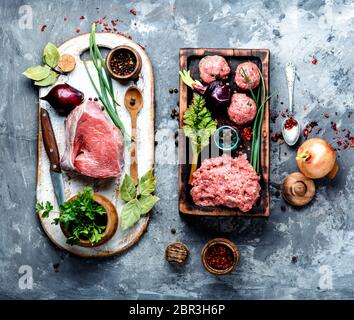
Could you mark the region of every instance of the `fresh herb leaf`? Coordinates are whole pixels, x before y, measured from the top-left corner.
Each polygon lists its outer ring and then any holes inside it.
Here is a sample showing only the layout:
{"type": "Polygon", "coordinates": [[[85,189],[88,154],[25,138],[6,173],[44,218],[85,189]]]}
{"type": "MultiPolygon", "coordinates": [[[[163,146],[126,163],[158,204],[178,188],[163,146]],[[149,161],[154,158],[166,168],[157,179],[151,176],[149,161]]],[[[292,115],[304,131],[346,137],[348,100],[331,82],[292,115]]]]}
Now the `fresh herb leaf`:
{"type": "Polygon", "coordinates": [[[53,210],[54,209],[52,204],[48,201],[45,204],[41,203],[37,203],[36,206],[36,212],[37,214],[41,214],[42,218],[47,218],[53,210]]]}
{"type": "Polygon", "coordinates": [[[42,80],[48,77],[50,73],[50,69],[46,67],[42,66],[33,66],[35,67],[31,67],[24,71],[23,74],[24,75],[28,78],[33,80],[38,81],[42,80]]]}
{"type": "Polygon", "coordinates": [[[136,198],[136,188],[133,180],[130,176],[126,174],[123,181],[122,185],[120,189],[120,195],[121,199],[127,202],[128,202],[136,198]]]}
{"type": "Polygon", "coordinates": [[[121,228],[124,230],[132,226],[139,221],[140,217],[148,213],[153,207],[160,198],[150,194],[155,191],[156,185],[156,180],[153,173],[153,169],[152,168],[142,176],[139,181],[138,186],[135,186],[131,177],[126,175],[123,181],[122,186],[120,190],[120,195],[123,200],[127,202],[123,208],[121,219],[121,228]]]}
{"type": "Polygon", "coordinates": [[[156,181],[152,173],[148,172],[147,175],[142,177],[139,184],[139,194],[145,196],[147,196],[154,192],[156,188],[156,181]]]}
{"type": "Polygon", "coordinates": [[[199,155],[205,146],[209,145],[209,139],[212,134],[216,131],[217,126],[216,121],[212,119],[211,112],[207,108],[205,99],[200,95],[194,92],[192,103],[184,114],[184,124],[183,129],[185,134],[190,140],[192,148],[193,153],[193,157],[192,164],[189,181],[191,183],[193,174],[196,169],[199,155]]]}
{"type": "Polygon", "coordinates": [[[132,199],[134,200],[129,201],[124,207],[122,211],[121,224],[121,228],[124,230],[134,225],[139,221],[141,212],[141,207],[139,201],[136,199],[132,199]]]}
{"type": "Polygon", "coordinates": [[[56,46],[53,44],[49,42],[45,47],[43,53],[43,59],[44,63],[48,65],[49,67],[54,68],[58,65],[59,60],[60,56],[59,52],[56,46]]]}
{"type": "Polygon", "coordinates": [[[43,203],[36,203],[36,207],[35,205],[36,209],[36,213],[39,214],[40,214],[43,209],[44,211],[44,208],[43,203]]]}
{"type": "Polygon", "coordinates": [[[56,82],[59,75],[59,74],[54,71],[50,70],[49,76],[44,79],[39,81],[36,81],[35,80],[34,85],[44,87],[52,85],[56,82]]]}
{"type": "Polygon", "coordinates": [[[147,195],[149,196],[143,196],[138,199],[141,210],[140,215],[143,215],[148,213],[153,207],[159,199],[157,196],[151,195],[147,195]]]}
{"type": "MultiPolygon", "coordinates": [[[[104,216],[107,214],[103,206],[102,206],[93,199],[93,192],[91,188],[85,187],[81,193],[80,192],[77,198],[69,202],[64,202],[60,207],[60,213],[59,218],[55,218],[52,223],[56,225],[62,224],[64,229],[72,235],[67,239],[67,243],[72,245],[78,243],[80,239],[89,240],[93,245],[101,240],[106,227],[104,216]]],[[[42,213],[42,217],[48,217],[50,212],[53,210],[53,206],[48,202],[44,205],[40,202],[36,206],[36,210],[38,213],[42,213]]]]}
{"type": "Polygon", "coordinates": [[[152,168],[146,172],[140,179],[139,181],[139,185],[143,184],[145,181],[149,180],[154,179],[153,168],[152,168]]]}

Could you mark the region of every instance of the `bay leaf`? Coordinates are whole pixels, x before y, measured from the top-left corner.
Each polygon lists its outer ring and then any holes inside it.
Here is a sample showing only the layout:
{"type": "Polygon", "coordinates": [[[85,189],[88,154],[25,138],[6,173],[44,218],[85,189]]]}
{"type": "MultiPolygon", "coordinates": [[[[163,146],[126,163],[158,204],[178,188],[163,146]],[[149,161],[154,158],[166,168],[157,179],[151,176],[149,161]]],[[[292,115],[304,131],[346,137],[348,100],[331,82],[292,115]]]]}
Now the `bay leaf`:
{"type": "Polygon", "coordinates": [[[120,189],[120,195],[121,199],[127,202],[128,202],[136,198],[136,189],[134,183],[132,179],[129,175],[126,174],[123,181],[122,185],[120,189]]]}
{"type": "Polygon", "coordinates": [[[28,78],[33,80],[38,81],[42,80],[48,77],[50,73],[50,69],[42,66],[33,66],[35,67],[31,67],[24,71],[23,74],[24,75],[28,78]]]}
{"type": "Polygon", "coordinates": [[[139,184],[140,195],[147,196],[154,192],[156,187],[156,181],[154,177],[145,181],[141,184],[139,184]]]}
{"type": "Polygon", "coordinates": [[[122,211],[121,222],[121,226],[122,230],[125,230],[134,225],[135,225],[135,223],[139,221],[140,217],[141,208],[138,200],[137,199],[133,199],[124,206],[122,211]]]}
{"type": "Polygon", "coordinates": [[[54,44],[49,42],[45,47],[43,53],[43,57],[44,63],[45,63],[52,68],[55,68],[58,64],[60,56],[59,52],[57,48],[54,44]]]}
{"type": "Polygon", "coordinates": [[[149,196],[143,196],[138,200],[141,208],[140,214],[143,215],[148,213],[153,207],[159,199],[157,196],[151,195],[147,195],[149,196]]]}
{"type": "Polygon", "coordinates": [[[56,82],[59,75],[59,74],[51,70],[50,69],[49,75],[45,78],[39,81],[35,81],[34,84],[34,85],[44,87],[52,85],[56,82]]]}

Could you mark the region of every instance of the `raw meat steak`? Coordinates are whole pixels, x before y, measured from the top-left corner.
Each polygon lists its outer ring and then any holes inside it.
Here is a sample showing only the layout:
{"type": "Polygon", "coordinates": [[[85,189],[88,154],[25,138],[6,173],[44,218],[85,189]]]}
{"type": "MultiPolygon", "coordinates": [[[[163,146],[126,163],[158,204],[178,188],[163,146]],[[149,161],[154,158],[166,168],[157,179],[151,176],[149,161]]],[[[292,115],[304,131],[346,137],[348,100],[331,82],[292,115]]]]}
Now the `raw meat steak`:
{"type": "Polygon", "coordinates": [[[75,171],[83,175],[97,178],[120,177],[124,161],[124,140],[121,132],[103,112],[99,103],[94,101],[86,101],[71,112],[67,118],[65,123],[66,137],[66,149],[61,161],[61,168],[68,171],[75,171]]]}

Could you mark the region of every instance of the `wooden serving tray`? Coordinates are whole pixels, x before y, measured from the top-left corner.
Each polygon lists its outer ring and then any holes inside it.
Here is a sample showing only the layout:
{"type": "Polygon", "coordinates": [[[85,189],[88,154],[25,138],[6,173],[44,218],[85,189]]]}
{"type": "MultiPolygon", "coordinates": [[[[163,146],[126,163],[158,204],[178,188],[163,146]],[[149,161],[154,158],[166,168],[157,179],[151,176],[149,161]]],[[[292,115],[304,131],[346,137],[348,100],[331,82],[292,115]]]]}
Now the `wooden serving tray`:
{"type": "MultiPolygon", "coordinates": [[[[189,140],[182,134],[179,135],[179,207],[180,213],[191,215],[214,216],[229,216],[252,217],[268,217],[270,213],[269,174],[270,169],[269,160],[270,145],[269,116],[269,102],[266,102],[262,126],[261,149],[261,166],[262,170],[261,179],[261,195],[256,205],[251,211],[244,213],[236,208],[230,208],[222,206],[214,207],[204,207],[195,205],[190,194],[191,187],[188,183],[190,168],[188,161],[189,145],[189,140]],[[187,153],[187,164],[185,159],[187,153]]],[[[229,64],[231,69],[229,81],[232,90],[236,90],[234,82],[235,72],[237,65],[243,62],[250,61],[256,63],[261,70],[265,83],[267,95],[269,95],[269,67],[270,51],[267,49],[209,49],[203,48],[197,49],[185,48],[180,50],[180,70],[191,70],[191,75],[193,79],[200,79],[198,63],[205,55],[220,55],[224,57],[229,64]]],[[[192,90],[188,87],[180,79],[180,106],[179,126],[181,130],[183,126],[183,115],[191,102],[192,96],[192,90]]],[[[246,152],[248,156],[250,152],[246,152]]]]}
{"type": "MultiPolygon", "coordinates": [[[[118,113],[123,122],[128,134],[131,134],[131,121],[130,116],[124,105],[124,94],[130,85],[136,85],[143,93],[144,105],[138,116],[137,123],[138,172],[140,177],[154,165],[154,78],[152,66],[149,58],[142,47],[135,42],[123,36],[111,33],[96,33],[96,41],[98,46],[111,49],[119,45],[128,45],[134,48],[140,55],[142,59],[142,68],[138,80],[124,85],[113,80],[114,93],[119,104],[118,113]]],[[[40,221],[45,232],[52,241],[59,247],[79,256],[86,257],[94,257],[109,256],[125,250],[137,242],[146,230],[149,219],[149,215],[142,217],[135,226],[124,231],[119,226],[114,236],[106,243],[100,246],[89,248],[68,245],[59,225],[53,225],[52,221],[60,214],[52,213],[49,218],[44,219],[40,216],[40,221]]],[[[76,61],[76,66],[73,72],[60,76],[56,84],[66,82],[84,93],[86,99],[90,97],[97,97],[96,93],[87,75],[81,56],[89,47],[89,34],[82,34],[67,41],[58,48],[61,54],[67,53],[73,55],[76,61]]],[[[101,194],[110,199],[117,209],[119,217],[124,203],[118,196],[121,179],[97,179],[81,176],[77,174],[63,172],[65,195],[67,200],[82,190],[84,186],[91,186],[96,193],[101,194]]],[[[39,120],[38,147],[37,202],[49,201],[54,204],[54,210],[59,211],[55,198],[49,171],[49,163],[47,155],[44,149],[39,120]]],[[[62,157],[65,147],[65,138],[64,123],[65,117],[59,116],[47,102],[40,100],[38,106],[47,109],[50,115],[60,154],[62,157]]],[[[129,174],[130,168],[130,149],[126,146],[124,156],[125,163],[124,171],[129,174]]],[[[87,61],[88,70],[97,82],[97,74],[92,61],[87,61]]],[[[51,87],[40,89],[39,96],[45,96],[51,87]]]]}

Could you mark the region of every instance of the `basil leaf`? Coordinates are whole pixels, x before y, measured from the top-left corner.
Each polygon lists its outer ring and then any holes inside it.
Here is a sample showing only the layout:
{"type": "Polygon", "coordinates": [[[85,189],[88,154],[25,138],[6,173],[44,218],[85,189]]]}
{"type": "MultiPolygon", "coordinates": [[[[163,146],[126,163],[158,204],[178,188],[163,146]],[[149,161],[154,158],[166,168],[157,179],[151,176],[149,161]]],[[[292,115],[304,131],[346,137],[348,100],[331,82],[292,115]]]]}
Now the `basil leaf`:
{"type": "Polygon", "coordinates": [[[136,189],[134,183],[134,182],[130,176],[126,174],[123,181],[122,185],[120,189],[120,195],[121,199],[127,202],[128,202],[136,198],[136,189]]]}
{"type": "Polygon", "coordinates": [[[55,72],[51,70],[50,71],[48,77],[47,77],[44,79],[39,81],[35,81],[34,84],[34,85],[44,87],[52,85],[56,82],[59,75],[55,72]]]}
{"type": "Polygon", "coordinates": [[[124,206],[122,211],[121,222],[121,226],[122,230],[126,230],[128,228],[133,226],[140,219],[140,215],[141,209],[139,201],[137,199],[133,199],[124,206]]]}
{"type": "Polygon", "coordinates": [[[33,80],[38,81],[42,80],[48,77],[50,73],[50,69],[47,68],[42,66],[33,66],[35,67],[31,67],[24,71],[23,74],[24,75],[28,78],[33,80]]]}
{"type": "Polygon", "coordinates": [[[44,63],[45,63],[52,68],[55,68],[58,64],[58,63],[60,56],[59,52],[56,46],[53,44],[49,42],[44,49],[43,53],[43,57],[44,63]]]}
{"type": "Polygon", "coordinates": [[[143,215],[148,213],[153,207],[159,199],[157,196],[151,195],[147,195],[149,196],[143,196],[138,200],[141,208],[140,214],[143,215]]]}

